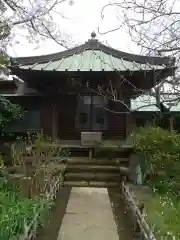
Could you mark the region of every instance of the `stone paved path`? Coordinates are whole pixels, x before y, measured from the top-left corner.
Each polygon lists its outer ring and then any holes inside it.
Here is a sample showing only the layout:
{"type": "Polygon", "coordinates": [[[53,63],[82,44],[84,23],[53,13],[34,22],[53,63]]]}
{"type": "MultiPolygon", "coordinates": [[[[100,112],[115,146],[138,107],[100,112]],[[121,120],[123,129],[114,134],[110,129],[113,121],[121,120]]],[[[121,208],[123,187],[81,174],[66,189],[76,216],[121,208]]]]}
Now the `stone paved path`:
{"type": "Polygon", "coordinates": [[[119,240],[117,229],[114,219],[107,189],[93,188],[72,188],[72,189],[67,207],[60,230],[58,236],[57,240],[90,240],[94,239],[95,240],[119,240]]]}

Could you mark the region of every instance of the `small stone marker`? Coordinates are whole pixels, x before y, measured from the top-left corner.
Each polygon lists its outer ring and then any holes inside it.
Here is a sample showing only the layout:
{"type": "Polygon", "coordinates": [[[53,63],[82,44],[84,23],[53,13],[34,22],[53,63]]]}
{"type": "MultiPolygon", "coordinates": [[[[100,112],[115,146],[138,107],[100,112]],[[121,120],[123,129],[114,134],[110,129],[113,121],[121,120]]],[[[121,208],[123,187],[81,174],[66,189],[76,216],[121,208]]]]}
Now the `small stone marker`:
{"type": "Polygon", "coordinates": [[[132,153],[129,157],[129,168],[130,172],[129,174],[129,178],[134,184],[141,185],[144,183],[145,177],[145,173],[144,173],[142,168],[142,164],[144,161],[142,157],[142,156],[139,155],[135,153],[132,153]]]}

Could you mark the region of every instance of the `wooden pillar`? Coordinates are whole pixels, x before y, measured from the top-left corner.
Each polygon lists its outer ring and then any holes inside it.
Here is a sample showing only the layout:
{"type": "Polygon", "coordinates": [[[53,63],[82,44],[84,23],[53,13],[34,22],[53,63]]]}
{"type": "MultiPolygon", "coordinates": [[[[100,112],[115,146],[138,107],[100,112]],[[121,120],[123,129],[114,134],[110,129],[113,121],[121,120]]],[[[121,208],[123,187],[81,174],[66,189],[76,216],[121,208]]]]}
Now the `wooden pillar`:
{"type": "Polygon", "coordinates": [[[170,131],[171,133],[174,129],[174,116],[171,115],[170,118],[170,131]]]}
{"type": "Polygon", "coordinates": [[[127,137],[135,130],[136,126],[136,124],[134,122],[134,117],[132,113],[131,112],[127,112],[129,113],[126,113],[126,137],[127,137]]]}
{"type": "Polygon", "coordinates": [[[56,104],[52,104],[52,139],[55,140],[57,139],[57,129],[58,131],[57,126],[57,105],[56,104]]]}
{"type": "Polygon", "coordinates": [[[156,127],[156,118],[155,114],[153,114],[152,119],[152,123],[153,127],[156,127]]]}
{"type": "Polygon", "coordinates": [[[127,113],[126,114],[126,137],[128,137],[131,133],[131,113],[129,112],[127,113]]]}
{"type": "Polygon", "coordinates": [[[90,97],[90,131],[94,130],[93,129],[93,95],[91,92],[90,97]]]}

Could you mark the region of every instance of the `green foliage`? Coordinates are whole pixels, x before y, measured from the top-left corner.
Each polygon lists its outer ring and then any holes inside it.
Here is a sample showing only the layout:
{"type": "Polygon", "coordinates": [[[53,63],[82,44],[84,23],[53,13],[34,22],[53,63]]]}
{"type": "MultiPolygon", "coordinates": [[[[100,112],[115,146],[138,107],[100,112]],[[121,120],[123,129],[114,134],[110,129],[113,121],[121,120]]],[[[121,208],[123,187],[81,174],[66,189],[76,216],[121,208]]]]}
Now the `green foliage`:
{"type": "MultiPolygon", "coordinates": [[[[25,225],[30,223],[35,215],[39,210],[43,211],[47,211],[48,209],[48,203],[47,201],[43,199],[37,198],[32,199],[22,198],[18,191],[14,185],[11,179],[9,177],[8,180],[5,176],[0,178],[0,226],[1,224],[0,233],[0,239],[7,240],[11,239],[12,240],[18,240],[20,235],[23,233],[25,225]]],[[[39,218],[39,223],[41,223],[40,219],[39,218]]]]}
{"type": "Polygon", "coordinates": [[[132,135],[129,140],[134,145],[135,151],[143,157],[143,162],[146,167],[146,170],[149,174],[149,179],[148,183],[152,186],[155,191],[154,195],[146,203],[145,207],[147,215],[146,217],[151,226],[154,230],[157,239],[180,239],[179,223],[180,219],[180,204],[179,200],[180,192],[180,135],[175,132],[171,132],[162,129],[158,127],[153,127],[149,126],[145,128],[140,128],[135,131],[132,135]]]}
{"type": "Polygon", "coordinates": [[[180,238],[179,224],[180,220],[180,202],[173,198],[174,197],[154,195],[148,202],[145,206],[146,210],[146,217],[151,227],[154,231],[157,240],[166,239],[170,239],[179,240],[180,238]]]}
{"type": "Polygon", "coordinates": [[[110,160],[116,158],[116,157],[119,153],[120,151],[121,153],[121,149],[118,147],[121,145],[113,143],[113,142],[109,141],[109,142],[107,145],[104,141],[100,140],[102,141],[95,141],[93,145],[94,151],[94,153],[95,157],[102,158],[106,158],[110,160]]]}
{"type": "Polygon", "coordinates": [[[4,168],[4,160],[2,155],[0,155],[0,170],[4,168]]]}
{"type": "Polygon", "coordinates": [[[19,119],[23,117],[24,113],[20,105],[14,104],[9,101],[9,100],[4,97],[0,95],[0,124],[1,132],[3,132],[6,125],[8,123],[13,120],[15,120],[19,119]]]}
{"type": "MultiPolygon", "coordinates": [[[[61,148],[60,150],[57,143],[53,148],[54,141],[49,138],[44,136],[42,133],[32,136],[28,133],[26,139],[18,138],[15,143],[9,145],[10,151],[9,155],[12,159],[12,164],[18,169],[18,173],[22,173],[25,177],[27,173],[26,165],[24,160],[24,156],[28,153],[33,156],[35,156],[33,163],[30,170],[33,171],[32,181],[28,184],[27,188],[31,190],[31,194],[24,193],[24,186],[26,190],[26,186],[20,184],[21,181],[13,181],[11,176],[7,173],[8,169],[4,167],[0,172],[0,239],[7,240],[19,240],[19,236],[23,233],[26,226],[33,222],[36,222],[39,227],[43,225],[45,219],[49,213],[49,209],[52,205],[52,200],[47,200],[45,194],[45,185],[52,180],[52,175],[54,170],[48,168],[52,156],[63,156],[67,153],[64,153],[61,148]],[[48,158],[47,162],[40,159],[39,156],[44,156],[48,158]],[[37,213],[40,213],[36,221],[34,221],[34,218],[37,213]]],[[[3,158],[0,158],[0,164],[3,163],[3,158]]]]}
{"type": "Polygon", "coordinates": [[[43,135],[43,131],[32,136],[29,132],[27,136],[25,139],[26,145],[32,149],[32,155],[39,155],[49,157],[68,157],[70,154],[69,150],[67,149],[60,148],[58,141],[53,140],[51,137],[43,135]]]}
{"type": "MultiPolygon", "coordinates": [[[[149,127],[144,128],[140,128],[135,132],[132,135],[130,139],[134,146],[135,150],[138,154],[143,155],[146,168],[151,180],[157,186],[159,182],[167,184],[167,189],[171,187],[171,189],[175,190],[175,182],[180,184],[180,135],[175,132],[170,133],[169,131],[162,129],[158,127],[149,127]]],[[[176,193],[178,194],[179,189],[177,186],[176,193]]]]}
{"type": "MultiPolygon", "coordinates": [[[[4,21],[0,21],[0,40],[6,39],[10,34],[10,28],[6,22],[4,21]]],[[[0,6],[1,8],[1,4],[0,6]]]]}
{"type": "Polygon", "coordinates": [[[3,71],[5,70],[6,72],[7,68],[6,70],[4,65],[8,63],[8,56],[5,54],[0,54],[0,70],[4,70],[3,71]]]}
{"type": "Polygon", "coordinates": [[[16,192],[16,189],[12,179],[10,177],[6,172],[1,170],[0,183],[0,192],[16,192]]]}

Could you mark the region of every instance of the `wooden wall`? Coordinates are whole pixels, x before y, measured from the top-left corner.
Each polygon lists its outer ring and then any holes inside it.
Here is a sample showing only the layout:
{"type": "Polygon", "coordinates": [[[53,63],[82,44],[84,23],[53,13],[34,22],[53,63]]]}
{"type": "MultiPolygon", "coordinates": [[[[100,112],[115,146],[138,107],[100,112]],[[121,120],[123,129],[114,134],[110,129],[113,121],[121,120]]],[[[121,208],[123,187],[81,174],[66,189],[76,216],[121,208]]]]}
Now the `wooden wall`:
{"type": "Polygon", "coordinates": [[[121,112],[125,111],[124,106],[121,105],[121,103],[115,103],[111,101],[108,101],[108,107],[109,111],[107,112],[108,118],[108,131],[104,133],[105,137],[109,137],[122,139],[125,138],[126,132],[126,114],[121,112]]]}
{"type": "Polygon", "coordinates": [[[50,103],[44,102],[46,103],[42,103],[40,111],[41,115],[41,129],[43,129],[44,133],[50,136],[52,136],[52,126],[53,112],[52,103],[50,103]]]}
{"type": "Polygon", "coordinates": [[[76,95],[62,95],[59,99],[59,101],[57,105],[58,109],[58,134],[59,138],[68,139],[76,139],[80,138],[80,132],[78,135],[78,133],[75,129],[76,108],[76,102],[77,100],[76,95]]]}
{"type": "MultiPolygon", "coordinates": [[[[67,95],[62,95],[57,97],[59,98],[54,98],[54,100],[52,96],[37,97],[33,96],[29,97],[20,97],[13,99],[13,102],[18,103],[25,107],[28,106],[28,109],[35,109],[40,112],[40,130],[44,130],[44,133],[52,137],[53,131],[53,105],[56,105],[56,119],[57,127],[56,125],[57,132],[57,136],[62,139],[80,139],[81,132],[84,129],[76,129],[75,126],[76,115],[77,99],[77,95],[73,94],[71,95],[67,95]]],[[[126,110],[122,106],[109,100],[107,108],[111,111],[107,111],[107,121],[108,129],[103,132],[103,137],[107,139],[108,138],[124,138],[126,134],[126,115],[121,112],[126,110]],[[114,110],[114,113],[110,112],[114,110]],[[122,113],[115,113],[120,112],[122,113]]]]}
{"type": "MultiPolygon", "coordinates": [[[[75,127],[76,114],[77,100],[77,95],[61,95],[56,102],[57,120],[57,134],[60,139],[80,139],[81,131],[84,131],[80,129],[77,130],[75,127]]],[[[107,111],[107,116],[108,130],[103,131],[103,137],[106,138],[117,138],[122,139],[125,137],[126,133],[126,115],[122,113],[116,113],[116,112],[121,111],[123,111],[122,105],[120,108],[119,105],[115,106],[114,102],[110,101],[109,101],[108,105],[108,109],[112,111],[107,111]],[[115,113],[110,112],[115,111],[115,113]]],[[[44,129],[44,132],[49,135],[52,135],[52,131],[53,113],[52,103],[43,103],[41,109],[41,128],[44,129]]]]}

